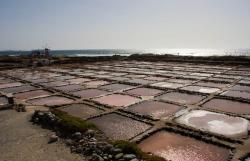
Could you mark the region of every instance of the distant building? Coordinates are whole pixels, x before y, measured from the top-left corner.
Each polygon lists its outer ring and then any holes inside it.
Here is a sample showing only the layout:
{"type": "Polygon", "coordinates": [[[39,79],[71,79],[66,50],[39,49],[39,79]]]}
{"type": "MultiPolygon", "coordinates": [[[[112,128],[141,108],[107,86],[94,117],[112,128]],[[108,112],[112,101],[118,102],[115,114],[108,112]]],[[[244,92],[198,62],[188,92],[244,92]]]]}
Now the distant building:
{"type": "Polygon", "coordinates": [[[49,57],[50,55],[50,50],[47,48],[46,47],[43,51],[39,50],[33,50],[30,55],[33,57],[49,57]]]}

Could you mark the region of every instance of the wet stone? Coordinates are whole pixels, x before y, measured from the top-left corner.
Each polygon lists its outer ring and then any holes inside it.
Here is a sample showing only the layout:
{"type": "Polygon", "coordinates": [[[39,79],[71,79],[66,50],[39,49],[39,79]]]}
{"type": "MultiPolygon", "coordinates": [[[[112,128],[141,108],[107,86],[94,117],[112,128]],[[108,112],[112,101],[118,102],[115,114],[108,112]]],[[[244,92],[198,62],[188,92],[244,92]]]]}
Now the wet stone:
{"type": "Polygon", "coordinates": [[[73,102],[75,100],[64,97],[60,96],[47,96],[49,97],[45,97],[33,99],[26,101],[26,102],[31,104],[34,105],[42,105],[40,106],[45,105],[49,106],[60,105],[69,104],[73,102]]]}
{"type": "Polygon", "coordinates": [[[168,118],[168,117],[183,108],[179,107],[181,106],[174,105],[172,104],[155,101],[144,101],[144,102],[137,104],[131,106],[126,109],[132,112],[147,116],[150,116],[155,119],[164,119],[168,118]]]}
{"type": "Polygon", "coordinates": [[[86,98],[84,99],[96,97],[102,95],[107,94],[108,92],[103,90],[95,89],[87,89],[83,90],[74,92],[71,93],[74,95],[82,97],[80,98],[86,98]]]}
{"type": "Polygon", "coordinates": [[[17,100],[18,99],[22,100],[29,99],[37,97],[46,96],[51,94],[52,93],[44,90],[35,90],[33,91],[24,92],[20,93],[14,94],[14,96],[17,100]]]}
{"type": "Polygon", "coordinates": [[[194,104],[198,103],[206,97],[204,96],[191,94],[175,92],[169,92],[171,93],[167,93],[162,95],[158,97],[157,98],[163,101],[173,102],[183,104],[194,104]]]}
{"type": "Polygon", "coordinates": [[[237,138],[243,138],[247,136],[248,134],[248,129],[249,123],[250,122],[245,119],[238,117],[227,116],[227,115],[201,110],[194,110],[190,112],[181,116],[181,117],[177,118],[176,121],[181,124],[184,124],[191,127],[205,131],[209,131],[209,132],[221,135],[228,137],[237,138]]]}
{"type": "Polygon", "coordinates": [[[140,148],[145,152],[154,154],[164,158],[167,160],[180,161],[228,161],[230,154],[229,150],[226,149],[221,147],[216,146],[212,144],[208,144],[204,142],[188,137],[177,134],[164,131],[160,131],[150,136],[142,141],[139,145],[140,148]]]}
{"type": "Polygon", "coordinates": [[[69,105],[61,107],[59,109],[66,112],[71,115],[77,117],[84,119],[86,119],[90,117],[101,113],[102,112],[104,111],[99,109],[98,109],[94,107],[84,104],[71,104],[73,105],[69,105]]]}
{"type": "Polygon", "coordinates": [[[17,93],[27,91],[34,90],[37,88],[29,85],[22,85],[24,86],[13,87],[2,89],[1,90],[2,92],[9,93],[17,93]]]}
{"type": "Polygon", "coordinates": [[[110,138],[114,140],[127,140],[132,138],[145,131],[151,127],[151,126],[147,124],[130,118],[120,115],[113,113],[105,115],[89,120],[92,122],[102,131],[110,138]]]}
{"type": "Polygon", "coordinates": [[[100,103],[101,104],[112,106],[118,107],[127,106],[131,105],[140,101],[140,99],[138,98],[127,95],[115,94],[110,94],[112,95],[104,96],[99,98],[93,99],[95,101],[100,103]]]}

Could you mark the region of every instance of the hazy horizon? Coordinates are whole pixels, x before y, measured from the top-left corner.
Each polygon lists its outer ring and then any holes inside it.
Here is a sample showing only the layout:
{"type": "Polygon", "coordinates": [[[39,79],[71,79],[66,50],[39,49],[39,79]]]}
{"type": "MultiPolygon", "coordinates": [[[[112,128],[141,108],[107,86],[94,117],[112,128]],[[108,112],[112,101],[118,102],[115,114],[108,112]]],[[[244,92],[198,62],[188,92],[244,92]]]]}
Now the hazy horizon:
{"type": "Polygon", "coordinates": [[[221,49],[250,48],[250,0],[191,0],[187,1],[179,0],[171,1],[173,0],[128,0],[124,1],[110,0],[93,0],[89,1],[85,0],[74,0],[70,1],[64,0],[45,0],[41,1],[27,0],[4,0],[0,2],[0,50],[30,50],[44,47],[46,44],[52,49],[58,50],[105,49],[173,49],[177,48],[188,49],[221,49]]]}

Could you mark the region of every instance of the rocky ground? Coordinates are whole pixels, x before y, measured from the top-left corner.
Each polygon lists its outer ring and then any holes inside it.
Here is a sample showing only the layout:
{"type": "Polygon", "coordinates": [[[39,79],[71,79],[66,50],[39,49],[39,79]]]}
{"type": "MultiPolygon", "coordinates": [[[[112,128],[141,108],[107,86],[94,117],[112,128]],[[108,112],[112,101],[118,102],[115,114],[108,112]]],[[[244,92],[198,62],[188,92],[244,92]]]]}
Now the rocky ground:
{"type": "Polygon", "coordinates": [[[41,127],[34,125],[30,122],[29,122],[31,114],[30,112],[17,112],[13,110],[5,110],[0,112],[0,155],[0,160],[3,161],[77,161],[81,161],[85,160],[83,157],[77,154],[71,153],[70,148],[66,147],[60,140],[54,143],[48,144],[49,137],[53,133],[49,130],[43,129],[41,127]]]}

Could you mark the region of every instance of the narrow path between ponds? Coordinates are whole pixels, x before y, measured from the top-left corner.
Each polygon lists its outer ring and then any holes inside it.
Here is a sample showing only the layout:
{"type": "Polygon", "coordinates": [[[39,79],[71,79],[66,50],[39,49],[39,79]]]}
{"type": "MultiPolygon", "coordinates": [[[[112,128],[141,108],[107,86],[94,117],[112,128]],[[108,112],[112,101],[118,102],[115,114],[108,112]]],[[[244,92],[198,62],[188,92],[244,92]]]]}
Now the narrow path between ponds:
{"type": "Polygon", "coordinates": [[[17,112],[13,110],[5,110],[0,112],[0,161],[84,161],[84,158],[81,156],[76,154],[72,154],[69,147],[66,147],[63,143],[59,141],[55,143],[49,144],[48,143],[49,136],[53,133],[51,131],[44,129],[38,126],[34,125],[29,121],[31,114],[30,112],[17,112]]]}

